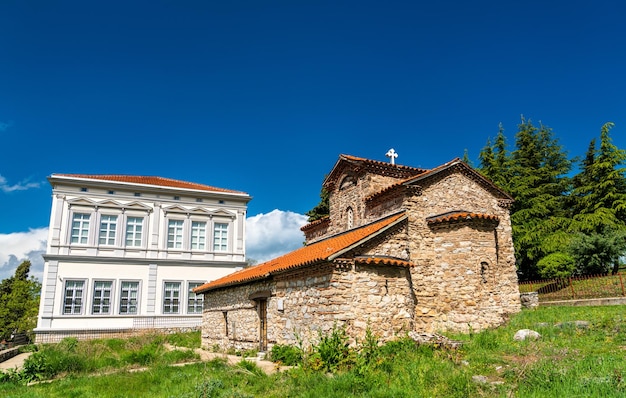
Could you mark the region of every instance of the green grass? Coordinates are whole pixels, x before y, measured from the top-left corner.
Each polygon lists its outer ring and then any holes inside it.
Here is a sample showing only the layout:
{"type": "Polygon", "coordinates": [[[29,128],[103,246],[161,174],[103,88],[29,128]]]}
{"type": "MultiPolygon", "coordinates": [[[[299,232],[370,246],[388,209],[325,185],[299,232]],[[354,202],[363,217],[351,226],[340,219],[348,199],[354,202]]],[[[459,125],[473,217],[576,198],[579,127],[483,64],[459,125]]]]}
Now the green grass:
{"type": "MultiPolygon", "coordinates": [[[[145,341],[101,340],[81,349],[83,358],[76,362],[86,369],[101,366],[95,375],[105,369],[116,372],[97,376],[84,370],[68,370],[64,377],[56,381],[28,386],[10,382],[0,383],[0,396],[15,397],[245,397],[556,397],[626,397],[626,306],[601,307],[541,307],[535,310],[525,310],[512,318],[508,324],[497,329],[464,335],[447,335],[464,343],[461,348],[453,350],[421,346],[404,337],[378,347],[370,341],[361,343],[360,350],[346,350],[340,331],[320,341],[324,355],[314,352],[304,353],[304,364],[289,371],[267,376],[251,362],[242,361],[238,366],[228,366],[222,359],[176,367],[167,365],[178,360],[167,359],[168,351],[158,348],[166,339],[154,337],[145,341]],[[147,371],[129,372],[138,364],[128,365],[129,352],[148,353],[147,371]],[[543,336],[535,341],[514,341],[513,336],[518,329],[534,329],[543,336]],[[317,361],[324,357],[331,358],[333,366],[325,366],[317,361]],[[587,327],[576,326],[573,322],[580,320],[590,322],[587,327]],[[474,380],[473,376],[482,376],[483,382],[474,380]],[[341,351],[339,358],[333,350],[341,351]]],[[[199,344],[199,336],[185,336],[187,347],[199,344]]],[[[65,347],[69,355],[74,351],[65,347]]]]}

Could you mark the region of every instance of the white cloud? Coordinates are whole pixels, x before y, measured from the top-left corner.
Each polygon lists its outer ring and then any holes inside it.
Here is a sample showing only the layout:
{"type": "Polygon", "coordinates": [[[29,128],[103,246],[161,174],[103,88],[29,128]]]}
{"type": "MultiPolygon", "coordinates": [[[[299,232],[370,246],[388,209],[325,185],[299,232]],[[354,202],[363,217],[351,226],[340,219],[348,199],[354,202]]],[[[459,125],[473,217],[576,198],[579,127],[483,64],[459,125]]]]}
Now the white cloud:
{"type": "Polygon", "coordinates": [[[0,280],[13,276],[18,265],[25,260],[30,260],[31,264],[30,275],[35,277],[40,281],[42,281],[44,262],[42,255],[45,254],[48,232],[48,228],[39,228],[37,229],[32,229],[27,232],[18,232],[7,234],[0,234],[0,280]]]}
{"type": "Polygon", "coordinates": [[[304,238],[304,233],[299,229],[307,223],[307,216],[289,211],[282,211],[276,209],[266,214],[261,213],[246,220],[246,253],[247,257],[261,263],[280,256],[303,246],[304,238]]]}
{"type": "Polygon", "coordinates": [[[4,192],[8,192],[25,190],[33,188],[37,188],[42,184],[37,182],[31,182],[23,181],[13,185],[9,185],[5,177],[0,174],[0,189],[4,192]]]}

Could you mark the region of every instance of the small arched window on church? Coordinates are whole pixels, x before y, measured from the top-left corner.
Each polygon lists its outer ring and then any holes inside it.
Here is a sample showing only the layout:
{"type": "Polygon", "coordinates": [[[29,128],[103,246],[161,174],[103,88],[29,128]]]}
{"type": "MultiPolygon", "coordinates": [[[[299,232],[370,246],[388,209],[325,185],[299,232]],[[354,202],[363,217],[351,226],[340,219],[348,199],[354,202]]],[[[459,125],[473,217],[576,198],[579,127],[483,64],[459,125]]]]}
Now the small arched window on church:
{"type": "Polygon", "coordinates": [[[348,207],[346,212],[347,214],[347,229],[351,229],[353,226],[354,222],[354,218],[353,209],[350,207],[348,207]]]}
{"type": "Polygon", "coordinates": [[[480,271],[481,278],[483,283],[487,283],[488,281],[488,263],[484,261],[482,261],[480,265],[481,266],[480,271]]]}

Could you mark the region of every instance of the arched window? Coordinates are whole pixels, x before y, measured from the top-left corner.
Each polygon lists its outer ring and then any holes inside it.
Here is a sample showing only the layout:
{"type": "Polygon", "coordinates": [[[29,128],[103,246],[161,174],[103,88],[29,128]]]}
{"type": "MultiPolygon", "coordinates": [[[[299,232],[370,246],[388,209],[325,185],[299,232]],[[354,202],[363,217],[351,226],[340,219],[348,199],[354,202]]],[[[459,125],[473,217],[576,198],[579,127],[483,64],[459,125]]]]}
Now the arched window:
{"type": "Polygon", "coordinates": [[[348,207],[346,212],[347,214],[347,229],[351,229],[353,226],[354,222],[354,218],[353,209],[350,207],[348,207]]]}
{"type": "Polygon", "coordinates": [[[481,277],[483,283],[487,283],[488,281],[488,274],[487,276],[488,270],[488,263],[484,261],[482,262],[481,263],[481,267],[480,271],[481,277]]]}

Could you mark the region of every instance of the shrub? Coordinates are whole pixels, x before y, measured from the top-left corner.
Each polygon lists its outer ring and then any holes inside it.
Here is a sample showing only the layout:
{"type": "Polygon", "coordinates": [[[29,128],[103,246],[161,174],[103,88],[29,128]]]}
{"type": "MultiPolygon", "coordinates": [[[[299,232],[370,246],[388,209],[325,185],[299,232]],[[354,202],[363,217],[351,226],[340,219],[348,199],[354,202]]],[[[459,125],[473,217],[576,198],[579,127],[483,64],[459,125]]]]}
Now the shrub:
{"type": "Polygon", "coordinates": [[[271,354],[271,360],[274,362],[279,362],[284,365],[290,366],[294,366],[298,365],[302,363],[303,356],[303,352],[300,348],[289,345],[276,344],[272,347],[271,354]]]}
{"type": "Polygon", "coordinates": [[[566,278],[572,275],[575,269],[575,259],[566,253],[556,252],[548,255],[538,261],[537,265],[539,269],[540,276],[547,279],[556,278],[566,278]]]}
{"type": "Polygon", "coordinates": [[[322,369],[333,372],[341,369],[348,368],[355,362],[355,352],[349,347],[348,340],[348,336],[344,327],[338,327],[334,324],[333,328],[329,334],[324,334],[320,331],[318,332],[319,338],[319,343],[313,347],[313,352],[318,355],[321,362],[322,369]]]}

